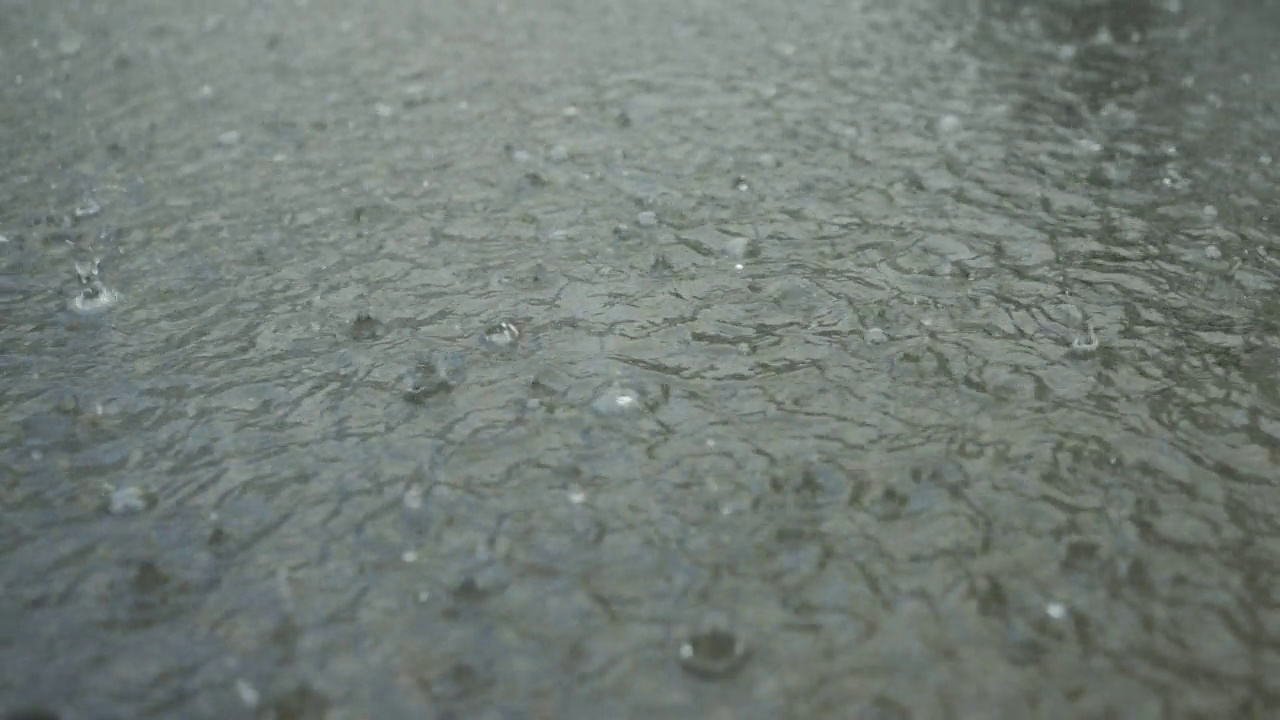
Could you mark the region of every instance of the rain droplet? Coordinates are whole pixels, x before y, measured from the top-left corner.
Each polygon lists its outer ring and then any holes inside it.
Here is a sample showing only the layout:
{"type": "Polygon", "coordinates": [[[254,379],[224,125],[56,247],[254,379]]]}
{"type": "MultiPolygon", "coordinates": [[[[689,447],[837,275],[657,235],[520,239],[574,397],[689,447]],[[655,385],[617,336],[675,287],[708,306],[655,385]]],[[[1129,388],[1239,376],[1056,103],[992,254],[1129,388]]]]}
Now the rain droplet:
{"type": "Polygon", "coordinates": [[[951,134],[960,130],[962,126],[960,118],[953,114],[946,114],[941,117],[938,123],[938,131],[942,134],[951,134]]]}
{"type": "Polygon", "coordinates": [[[85,203],[75,208],[74,215],[77,219],[90,218],[97,216],[101,212],[101,207],[92,199],[88,199],[85,203]]]}
{"type": "Polygon", "coordinates": [[[112,515],[122,515],[139,513],[147,509],[147,496],[141,488],[134,486],[127,486],[122,488],[114,489],[109,496],[108,509],[112,515]]]}
{"type": "Polygon", "coordinates": [[[628,389],[613,387],[603,394],[592,403],[593,409],[602,414],[620,414],[633,410],[639,406],[637,393],[628,389]]]}
{"type": "Polygon", "coordinates": [[[739,236],[728,240],[724,243],[723,252],[730,257],[739,258],[745,257],[750,245],[748,238],[739,236]]]}

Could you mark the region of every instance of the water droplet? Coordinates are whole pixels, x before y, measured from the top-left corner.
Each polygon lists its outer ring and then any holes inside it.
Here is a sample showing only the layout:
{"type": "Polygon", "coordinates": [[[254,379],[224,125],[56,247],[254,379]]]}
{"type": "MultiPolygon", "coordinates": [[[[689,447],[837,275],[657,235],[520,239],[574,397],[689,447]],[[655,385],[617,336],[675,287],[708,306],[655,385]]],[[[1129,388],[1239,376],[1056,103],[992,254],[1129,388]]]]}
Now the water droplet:
{"type": "Polygon", "coordinates": [[[1081,354],[1089,354],[1097,350],[1100,344],[1092,325],[1088,323],[1087,328],[1087,334],[1084,338],[1078,337],[1074,338],[1071,345],[1071,350],[1076,353],[1081,354]]]}
{"type": "Polygon", "coordinates": [[[947,114],[942,116],[938,122],[938,130],[940,134],[951,134],[957,132],[961,129],[962,125],[960,118],[953,114],[947,114]]]}
{"type": "Polygon", "coordinates": [[[90,198],[74,210],[74,217],[78,219],[91,218],[96,216],[101,212],[101,207],[94,200],[90,198]]]}
{"type": "Polygon", "coordinates": [[[71,308],[81,313],[94,313],[109,308],[119,300],[120,294],[95,281],[72,299],[70,303],[71,308]]]}
{"type": "Polygon", "coordinates": [[[410,510],[418,510],[422,508],[423,504],[423,490],[421,486],[417,485],[413,485],[406,490],[404,494],[403,501],[406,508],[410,510]]]}
{"type": "Polygon", "coordinates": [[[259,705],[260,699],[260,693],[249,683],[242,679],[238,679],[235,683],[236,693],[247,708],[255,708],[259,705]]]}
{"type": "Polygon", "coordinates": [[[134,485],[112,490],[108,502],[108,510],[113,515],[120,515],[133,514],[145,511],[148,505],[145,492],[140,488],[134,485]]]}
{"type": "Polygon", "coordinates": [[[727,256],[737,258],[745,257],[750,247],[750,242],[748,238],[739,236],[730,239],[725,242],[723,247],[723,251],[727,256]]]}
{"type": "Polygon", "coordinates": [[[639,407],[638,396],[634,391],[625,388],[613,387],[608,390],[592,403],[592,408],[602,414],[616,415],[628,412],[639,407]]]}
{"type": "Polygon", "coordinates": [[[682,668],[692,674],[705,679],[718,679],[730,676],[741,668],[749,656],[749,648],[743,636],[726,617],[719,613],[713,613],[686,632],[678,650],[678,659],[682,668]]]}

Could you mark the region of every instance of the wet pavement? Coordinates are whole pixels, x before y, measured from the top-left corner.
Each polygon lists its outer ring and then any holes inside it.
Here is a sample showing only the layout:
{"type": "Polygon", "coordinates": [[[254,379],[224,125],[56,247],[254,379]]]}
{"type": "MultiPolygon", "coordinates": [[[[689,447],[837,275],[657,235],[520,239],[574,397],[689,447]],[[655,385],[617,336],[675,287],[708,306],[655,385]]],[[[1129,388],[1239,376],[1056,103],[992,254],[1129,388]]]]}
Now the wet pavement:
{"type": "Polygon", "coordinates": [[[730,2],[304,0],[0,2],[0,714],[12,718],[504,719],[693,718],[1268,718],[1280,715],[1280,86],[1280,2],[1195,0],[730,2]]]}

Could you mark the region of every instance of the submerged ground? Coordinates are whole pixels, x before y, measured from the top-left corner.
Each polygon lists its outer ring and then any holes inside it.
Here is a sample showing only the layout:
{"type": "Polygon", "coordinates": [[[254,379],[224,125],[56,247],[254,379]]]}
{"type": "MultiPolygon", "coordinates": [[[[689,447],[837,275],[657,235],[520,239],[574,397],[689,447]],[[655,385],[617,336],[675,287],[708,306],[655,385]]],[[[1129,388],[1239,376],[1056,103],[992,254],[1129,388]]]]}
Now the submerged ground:
{"type": "Polygon", "coordinates": [[[701,718],[1268,718],[1280,713],[1280,29],[1280,2],[881,0],[765,2],[199,0],[0,2],[0,713],[39,708],[55,718],[497,719],[701,718]]]}

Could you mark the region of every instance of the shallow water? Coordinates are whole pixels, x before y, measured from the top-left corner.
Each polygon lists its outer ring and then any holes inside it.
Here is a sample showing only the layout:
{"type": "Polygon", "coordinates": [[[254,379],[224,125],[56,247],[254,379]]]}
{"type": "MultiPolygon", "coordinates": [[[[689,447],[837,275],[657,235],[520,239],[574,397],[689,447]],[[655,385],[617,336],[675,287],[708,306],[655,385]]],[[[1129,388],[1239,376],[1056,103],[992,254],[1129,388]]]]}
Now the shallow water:
{"type": "Polygon", "coordinates": [[[1279,2],[1000,1],[411,3],[406,1],[62,2],[1,4],[0,153],[0,713],[38,707],[73,718],[1123,718],[1268,717],[1280,710],[1280,221],[1279,2]]]}

